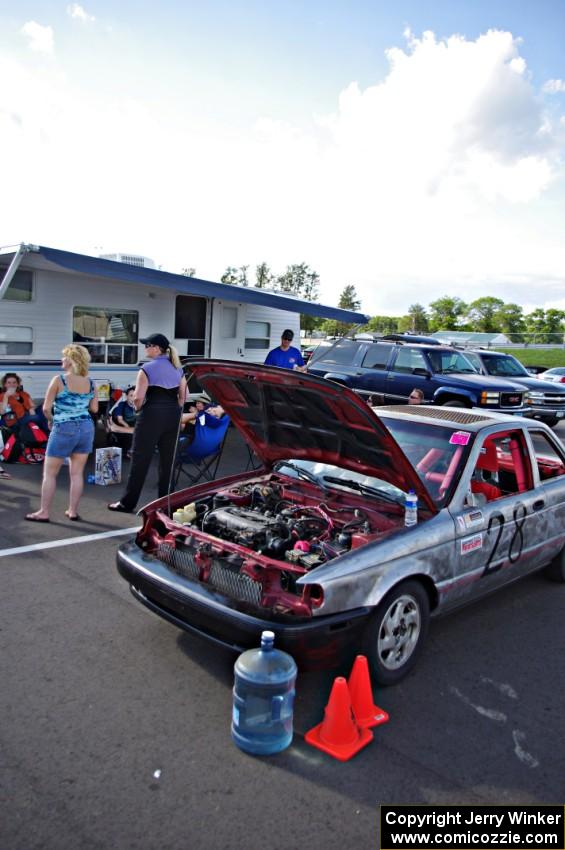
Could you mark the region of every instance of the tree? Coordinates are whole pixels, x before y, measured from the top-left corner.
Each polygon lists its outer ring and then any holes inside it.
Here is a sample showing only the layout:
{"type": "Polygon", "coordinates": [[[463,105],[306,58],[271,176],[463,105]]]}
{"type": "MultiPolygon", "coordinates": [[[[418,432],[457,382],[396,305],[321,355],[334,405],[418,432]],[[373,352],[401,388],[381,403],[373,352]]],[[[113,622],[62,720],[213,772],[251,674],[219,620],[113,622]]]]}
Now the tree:
{"type": "Polygon", "coordinates": [[[264,262],[256,266],[256,282],[255,284],[256,288],[261,288],[261,289],[269,287],[273,281],[274,277],[267,263],[264,262]]]}
{"type": "Polygon", "coordinates": [[[457,330],[461,325],[461,321],[467,310],[467,305],[462,299],[446,295],[429,304],[430,312],[429,326],[432,331],[445,330],[457,330]]]}
{"type": "Polygon", "coordinates": [[[190,277],[194,277],[196,273],[196,269],[193,267],[185,267],[181,269],[181,274],[190,277]]]}
{"type": "Polygon", "coordinates": [[[382,316],[378,316],[371,317],[367,325],[367,330],[378,333],[386,334],[398,332],[398,327],[400,319],[399,317],[382,316]]]}
{"type": "Polygon", "coordinates": [[[288,265],[284,273],[278,276],[276,279],[277,288],[284,292],[300,297],[307,297],[306,292],[310,294],[309,300],[317,300],[312,297],[312,293],[316,291],[319,279],[317,273],[312,271],[306,263],[288,265]]]}
{"type": "Polygon", "coordinates": [[[416,333],[428,332],[428,317],[425,309],[420,303],[415,303],[410,306],[406,318],[408,321],[406,329],[416,333]]]}
{"type": "Polygon", "coordinates": [[[498,331],[500,326],[499,313],[504,304],[501,299],[490,296],[484,296],[472,302],[467,311],[467,316],[472,325],[474,330],[481,332],[493,333],[498,331]]]}
{"type": "MultiPolygon", "coordinates": [[[[347,285],[342,291],[338,303],[338,308],[357,311],[361,308],[361,302],[358,297],[354,285],[347,285]]],[[[346,334],[351,328],[355,327],[355,323],[347,323],[334,320],[327,320],[323,323],[322,328],[328,335],[335,336],[341,336],[346,334]]]]}
{"type": "MultiPolygon", "coordinates": [[[[315,302],[318,298],[319,274],[308,269],[304,279],[301,296],[305,301],[315,302]]],[[[300,320],[300,326],[307,334],[311,334],[313,330],[319,327],[321,323],[321,319],[312,315],[301,313],[300,320]]]]}
{"type": "Polygon", "coordinates": [[[248,287],[249,285],[247,274],[247,271],[249,267],[248,265],[244,265],[239,268],[239,273],[238,282],[239,286],[248,287]]]}
{"type": "Polygon", "coordinates": [[[537,343],[542,343],[557,342],[561,340],[559,338],[565,331],[564,321],[565,317],[565,312],[551,308],[546,311],[542,308],[538,308],[525,317],[525,322],[528,333],[535,335],[533,341],[537,343]]]}
{"type": "Polygon", "coordinates": [[[354,285],[346,285],[344,288],[340,296],[338,304],[339,308],[357,311],[361,308],[361,302],[358,297],[354,285]]]}
{"type": "MultiPolygon", "coordinates": [[[[553,337],[556,335],[563,335],[565,328],[564,324],[565,316],[565,311],[551,308],[546,311],[546,333],[553,337]]],[[[551,339],[548,341],[558,341],[555,339],[551,339]]]]}
{"type": "Polygon", "coordinates": [[[222,283],[233,285],[237,285],[238,281],[238,271],[236,267],[228,266],[223,274],[220,279],[222,283]]]}
{"type": "Polygon", "coordinates": [[[512,342],[520,342],[524,341],[523,334],[526,328],[522,307],[514,303],[505,303],[498,311],[497,315],[499,324],[499,328],[502,332],[511,337],[512,342]]]}
{"type": "Polygon", "coordinates": [[[228,266],[221,278],[221,282],[232,285],[238,285],[246,287],[249,285],[247,277],[247,271],[250,266],[242,266],[238,268],[236,267],[228,266]]]}

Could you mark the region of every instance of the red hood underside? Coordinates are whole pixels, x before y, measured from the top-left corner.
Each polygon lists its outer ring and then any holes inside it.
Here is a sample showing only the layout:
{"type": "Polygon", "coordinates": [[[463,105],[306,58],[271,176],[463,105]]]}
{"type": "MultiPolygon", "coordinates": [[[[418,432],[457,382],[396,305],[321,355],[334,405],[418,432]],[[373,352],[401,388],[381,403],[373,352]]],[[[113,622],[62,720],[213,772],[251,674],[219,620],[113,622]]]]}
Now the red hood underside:
{"type": "Polygon", "coordinates": [[[262,462],[268,467],[283,459],[302,459],[330,464],[384,480],[406,492],[412,488],[432,513],[437,513],[437,508],[419,477],[386,427],[373,410],[357,395],[343,386],[296,371],[229,361],[206,360],[189,364],[198,381],[211,397],[221,404],[262,462]]]}

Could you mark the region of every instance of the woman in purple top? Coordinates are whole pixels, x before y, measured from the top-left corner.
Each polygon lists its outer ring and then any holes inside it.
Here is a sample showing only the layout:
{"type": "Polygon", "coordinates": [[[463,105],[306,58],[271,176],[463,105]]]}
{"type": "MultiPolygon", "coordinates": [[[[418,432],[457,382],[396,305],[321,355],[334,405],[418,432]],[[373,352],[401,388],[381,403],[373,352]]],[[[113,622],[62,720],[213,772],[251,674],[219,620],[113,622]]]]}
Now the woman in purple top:
{"type": "Polygon", "coordinates": [[[138,372],[133,400],[137,413],[131,451],[132,459],[125,492],[119,501],[109,504],[108,508],[113,511],[132,512],[137,504],[155,448],[159,449],[159,472],[158,497],[167,496],[181,413],[186,394],[186,383],[177,353],[163,334],[153,334],[140,340],[145,346],[146,354],[150,361],[144,364],[138,372]]]}

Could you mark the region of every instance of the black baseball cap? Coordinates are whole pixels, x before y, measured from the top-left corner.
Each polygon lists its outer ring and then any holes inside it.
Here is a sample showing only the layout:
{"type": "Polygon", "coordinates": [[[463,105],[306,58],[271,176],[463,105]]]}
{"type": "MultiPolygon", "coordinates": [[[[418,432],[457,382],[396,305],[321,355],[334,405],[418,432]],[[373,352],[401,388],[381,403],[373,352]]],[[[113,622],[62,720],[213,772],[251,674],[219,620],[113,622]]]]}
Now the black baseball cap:
{"type": "Polygon", "coordinates": [[[145,338],[141,338],[140,341],[142,344],[149,345],[155,345],[161,348],[161,349],[166,350],[170,345],[169,341],[165,335],[158,333],[152,334],[145,338]]]}
{"type": "Polygon", "coordinates": [[[294,336],[294,332],[290,329],[285,329],[282,334],[282,339],[291,340],[293,340],[294,336]]]}

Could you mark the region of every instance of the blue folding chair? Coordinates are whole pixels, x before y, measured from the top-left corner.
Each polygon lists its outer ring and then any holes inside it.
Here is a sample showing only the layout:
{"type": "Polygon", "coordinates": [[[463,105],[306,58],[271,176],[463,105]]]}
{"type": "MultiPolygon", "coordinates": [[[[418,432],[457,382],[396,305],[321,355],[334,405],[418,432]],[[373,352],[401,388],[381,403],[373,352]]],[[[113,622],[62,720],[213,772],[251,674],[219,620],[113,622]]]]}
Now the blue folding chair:
{"type": "Polygon", "coordinates": [[[176,490],[181,473],[189,479],[189,484],[194,484],[201,480],[214,481],[221,458],[228,427],[230,423],[230,417],[224,414],[220,419],[205,412],[197,416],[194,427],[194,437],[191,441],[181,436],[178,443],[175,461],[174,486],[176,490]]]}

